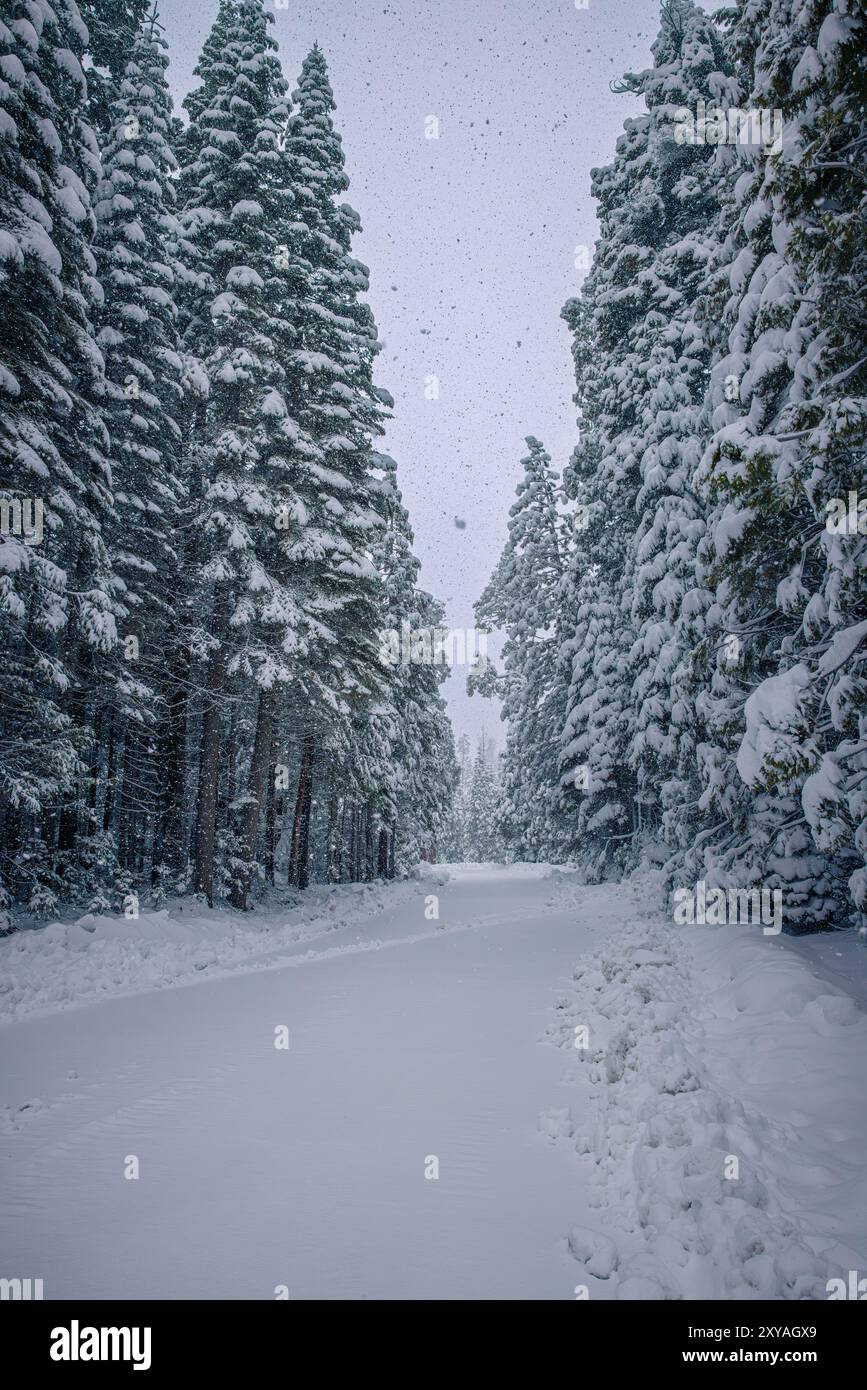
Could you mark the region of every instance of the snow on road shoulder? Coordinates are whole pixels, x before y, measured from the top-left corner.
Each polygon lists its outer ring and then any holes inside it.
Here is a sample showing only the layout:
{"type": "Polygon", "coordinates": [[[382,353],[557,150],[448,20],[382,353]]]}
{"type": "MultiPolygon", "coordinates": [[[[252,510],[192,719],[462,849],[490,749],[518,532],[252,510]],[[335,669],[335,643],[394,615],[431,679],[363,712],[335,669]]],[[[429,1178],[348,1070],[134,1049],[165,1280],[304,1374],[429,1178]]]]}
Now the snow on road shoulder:
{"type": "Polygon", "coordinates": [[[544,1113],[539,1124],[553,1142],[575,1146],[592,1190],[598,1220],[567,1233],[579,1287],[587,1296],[626,1299],[827,1299],[827,1283],[853,1269],[867,1275],[867,1183],[862,1165],[867,1139],[863,1086],[867,1017],[847,991],[812,972],[807,960],[786,939],[765,937],[748,927],[676,926],[639,906],[652,895],[631,884],[636,906],[631,921],[577,966],[571,987],[558,1002],[550,1037],[570,1054],[570,1079],[578,1090],[572,1106],[544,1113]]]}
{"type": "Polygon", "coordinates": [[[438,886],[449,878],[441,866],[436,874],[420,873],[415,881],[310,887],[303,900],[268,906],[244,915],[220,908],[212,910],[190,898],[155,911],[143,910],[135,920],[113,915],[87,914],[70,923],[54,922],[42,928],[21,931],[0,939],[0,1022],[7,1022],[31,1013],[72,1007],[98,998],[161,988],[285,959],[302,951],[305,945],[324,938],[332,949],[346,941],[348,931],[425,893],[429,876],[438,886]]]}

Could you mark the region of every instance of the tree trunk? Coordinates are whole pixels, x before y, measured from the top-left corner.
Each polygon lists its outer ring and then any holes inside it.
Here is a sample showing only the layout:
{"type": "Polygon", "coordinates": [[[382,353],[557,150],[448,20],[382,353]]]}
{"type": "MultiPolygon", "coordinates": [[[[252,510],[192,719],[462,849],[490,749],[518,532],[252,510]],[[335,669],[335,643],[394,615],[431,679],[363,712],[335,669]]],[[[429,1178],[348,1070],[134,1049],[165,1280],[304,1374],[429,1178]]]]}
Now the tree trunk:
{"type": "Polygon", "coordinates": [[[329,798],[329,806],[327,840],[326,869],[326,875],[328,883],[333,883],[337,881],[336,869],[337,865],[338,805],[338,798],[333,793],[329,798]]]}
{"type": "Polygon", "coordinates": [[[381,826],[379,831],[377,857],[377,877],[381,879],[385,879],[389,876],[388,871],[388,841],[389,839],[388,832],[385,826],[381,826]]]}
{"type": "Polygon", "coordinates": [[[356,857],[356,834],[357,814],[354,802],[350,810],[350,819],[348,841],[347,864],[347,879],[350,883],[354,881],[356,857]]]}
{"type": "Polygon", "coordinates": [[[266,808],[265,839],[265,852],[264,863],[266,879],[272,886],[275,881],[276,818],[277,817],[276,770],[273,763],[269,763],[266,808]]]}
{"type": "Polygon", "coordinates": [[[309,882],[309,867],[308,863],[310,819],[312,800],[312,770],[315,747],[315,735],[309,731],[303,738],[298,787],[293,825],[288,881],[290,885],[305,889],[309,882]]]}
{"type": "Polygon", "coordinates": [[[215,597],[212,628],[216,643],[209,660],[201,731],[196,818],[196,855],[194,888],[205,895],[209,906],[213,906],[214,848],[221,742],[221,712],[220,699],[225,684],[226,662],[224,631],[228,608],[228,594],[221,589],[215,597]]]}
{"type": "Polygon", "coordinates": [[[372,881],[375,875],[374,860],[374,809],[373,798],[369,798],[365,811],[364,867],[364,881],[372,881]]]}
{"type": "Polygon", "coordinates": [[[111,830],[114,818],[116,794],[117,754],[118,739],[117,726],[118,719],[116,713],[112,711],[109,717],[108,745],[106,759],[106,783],[103,807],[103,829],[106,833],[111,830]]]}
{"type": "Polygon", "coordinates": [[[160,773],[164,786],[154,867],[166,864],[177,874],[186,868],[188,848],[185,826],[188,690],[190,671],[190,654],[187,648],[177,645],[169,660],[169,675],[165,687],[165,715],[160,733],[160,773]]]}
{"type": "Polygon", "coordinates": [[[247,910],[258,840],[258,829],[261,810],[267,796],[267,784],[272,736],[274,696],[271,691],[261,690],[259,694],[255,734],[249,774],[248,799],[243,809],[239,830],[242,850],[243,866],[238,880],[233,888],[230,900],[234,907],[243,911],[247,910]]]}

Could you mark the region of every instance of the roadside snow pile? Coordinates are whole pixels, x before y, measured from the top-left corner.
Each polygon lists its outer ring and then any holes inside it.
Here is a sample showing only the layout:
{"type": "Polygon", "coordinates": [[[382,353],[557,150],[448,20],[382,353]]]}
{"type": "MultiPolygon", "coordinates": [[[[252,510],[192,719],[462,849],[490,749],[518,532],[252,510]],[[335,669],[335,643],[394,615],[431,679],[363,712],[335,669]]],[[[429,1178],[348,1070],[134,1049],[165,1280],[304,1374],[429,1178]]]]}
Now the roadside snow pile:
{"type": "Polygon", "coordinates": [[[421,886],[412,882],[383,884],[379,883],[311,887],[298,905],[270,906],[248,914],[208,908],[190,899],[160,910],[141,912],[138,918],[88,914],[69,924],[55,922],[43,928],[20,931],[0,940],[0,1021],[8,1021],[32,1012],[73,1006],[100,996],[137,992],[187,982],[205,974],[218,975],[240,968],[271,964],[298,953],[306,942],[366,921],[418,894],[421,886]]]}
{"type": "Polygon", "coordinates": [[[645,916],[612,937],[575,971],[573,991],[559,1002],[550,1034],[558,1045],[571,1050],[580,1098],[572,1107],[543,1114],[539,1126],[555,1143],[573,1145],[589,1166],[600,1230],[575,1226],[567,1238],[586,1295],[627,1299],[827,1299],[827,1280],[867,1269],[867,1185],[863,1163],[867,1137],[864,1091],[867,1017],[847,993],[816,976],[787,939],[765,938],[749,927],[676,926],[645,916]]]}

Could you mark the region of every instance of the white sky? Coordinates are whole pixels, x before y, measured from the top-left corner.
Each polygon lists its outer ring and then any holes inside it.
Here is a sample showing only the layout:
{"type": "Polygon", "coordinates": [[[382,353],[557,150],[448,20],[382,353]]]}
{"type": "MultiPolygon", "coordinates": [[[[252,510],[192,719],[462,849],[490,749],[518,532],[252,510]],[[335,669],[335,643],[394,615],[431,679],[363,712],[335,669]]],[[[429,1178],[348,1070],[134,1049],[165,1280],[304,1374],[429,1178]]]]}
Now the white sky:
{"type": "MultiPolygon", "coordinates": [[[[285,73],[293,87],[307,50],[318,40],[328,61],[351,184],[347,199],[360,213],[364,231],[356,240],[355,253],[371,267],[371,302],[385,346],[379,358],[378,380],[395,398],[394,418],[383,447],[395,457],[422,564],[421,582],[445,602],[451,627],[472,628],[474,604],[500,555],[527,434],[542,438],[560,472],[576,440],[569,333],[558,312],[582,279],[575,265],[576,244],[592,246],[597,230],[589,171],[610,161],[624,119],[641,109],[634,96],[611,93],[609,83],[624,71],[644,68],[658,27],[658,0],[590,0],[585,10],[569,0],[292,0],[275,10],[275,32],[285,73]],[[439,120],[439,140],[424,138],[427,117],[439,120]],[[439,400],[426,399],[428,377],[439,377],[439,400]]],[[[218,0],[159,0],[169,45],[173,91],[178,103],[193,83],[192,70],[216,12],[218,0]]],[[[456,671],[445,686],[455,730],[476,737],[484,725],[500,744],[505,732],[492,702],[465,696],[465,671],[456,671]]]]}

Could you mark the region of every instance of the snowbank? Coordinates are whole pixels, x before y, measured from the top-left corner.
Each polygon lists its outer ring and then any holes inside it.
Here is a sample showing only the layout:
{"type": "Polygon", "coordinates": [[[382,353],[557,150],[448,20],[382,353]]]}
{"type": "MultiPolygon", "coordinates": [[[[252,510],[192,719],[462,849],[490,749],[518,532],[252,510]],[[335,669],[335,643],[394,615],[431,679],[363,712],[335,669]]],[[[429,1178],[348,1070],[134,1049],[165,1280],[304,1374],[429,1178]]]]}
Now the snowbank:
{"type": "Polygon", "coordinates": [[[303,954],[304,944],[364,922],[420,893],[420,884],[407,883],[312,886],[301,901],[242,915],[223,908],[210,910],[189,898],[157,911],[142,911],[138,919],[88,914],[71,923],[56,922],[39,929],[21,931],[0,939],[0,1023],[31,1013],[72,1007],[100,996],[130,993],[184,983],[206,975],[218,976],[240,968],[259,968],[284,962],[288,956],[303,954]]]}
{"type": "MultiPolygon", "coordinates": [[[[863,1163],[867,1140],[864,1088],[867,1018],[849,989],[814,970],[801,949],[786,938],[766,938],[749,927],[674,926],[639,909],[650,894],[633,884],[637,916],[576,968],[572,988],[559,1002],[551,1036],[573,1056],[571,1078],[583,1093],[575,1105],[543,1114],[540,1127],[555,1143],[573,1145],[588,1167],[600,1222],[573,1228],[567,1242],[586,1295],[632,1299],[827,1299],[827,1281],[855,1269],[867,1274],[867,1184],[863,1163]]],[[[833,953],[839,935],[826,938],[825,957],[833,953]]]]}

